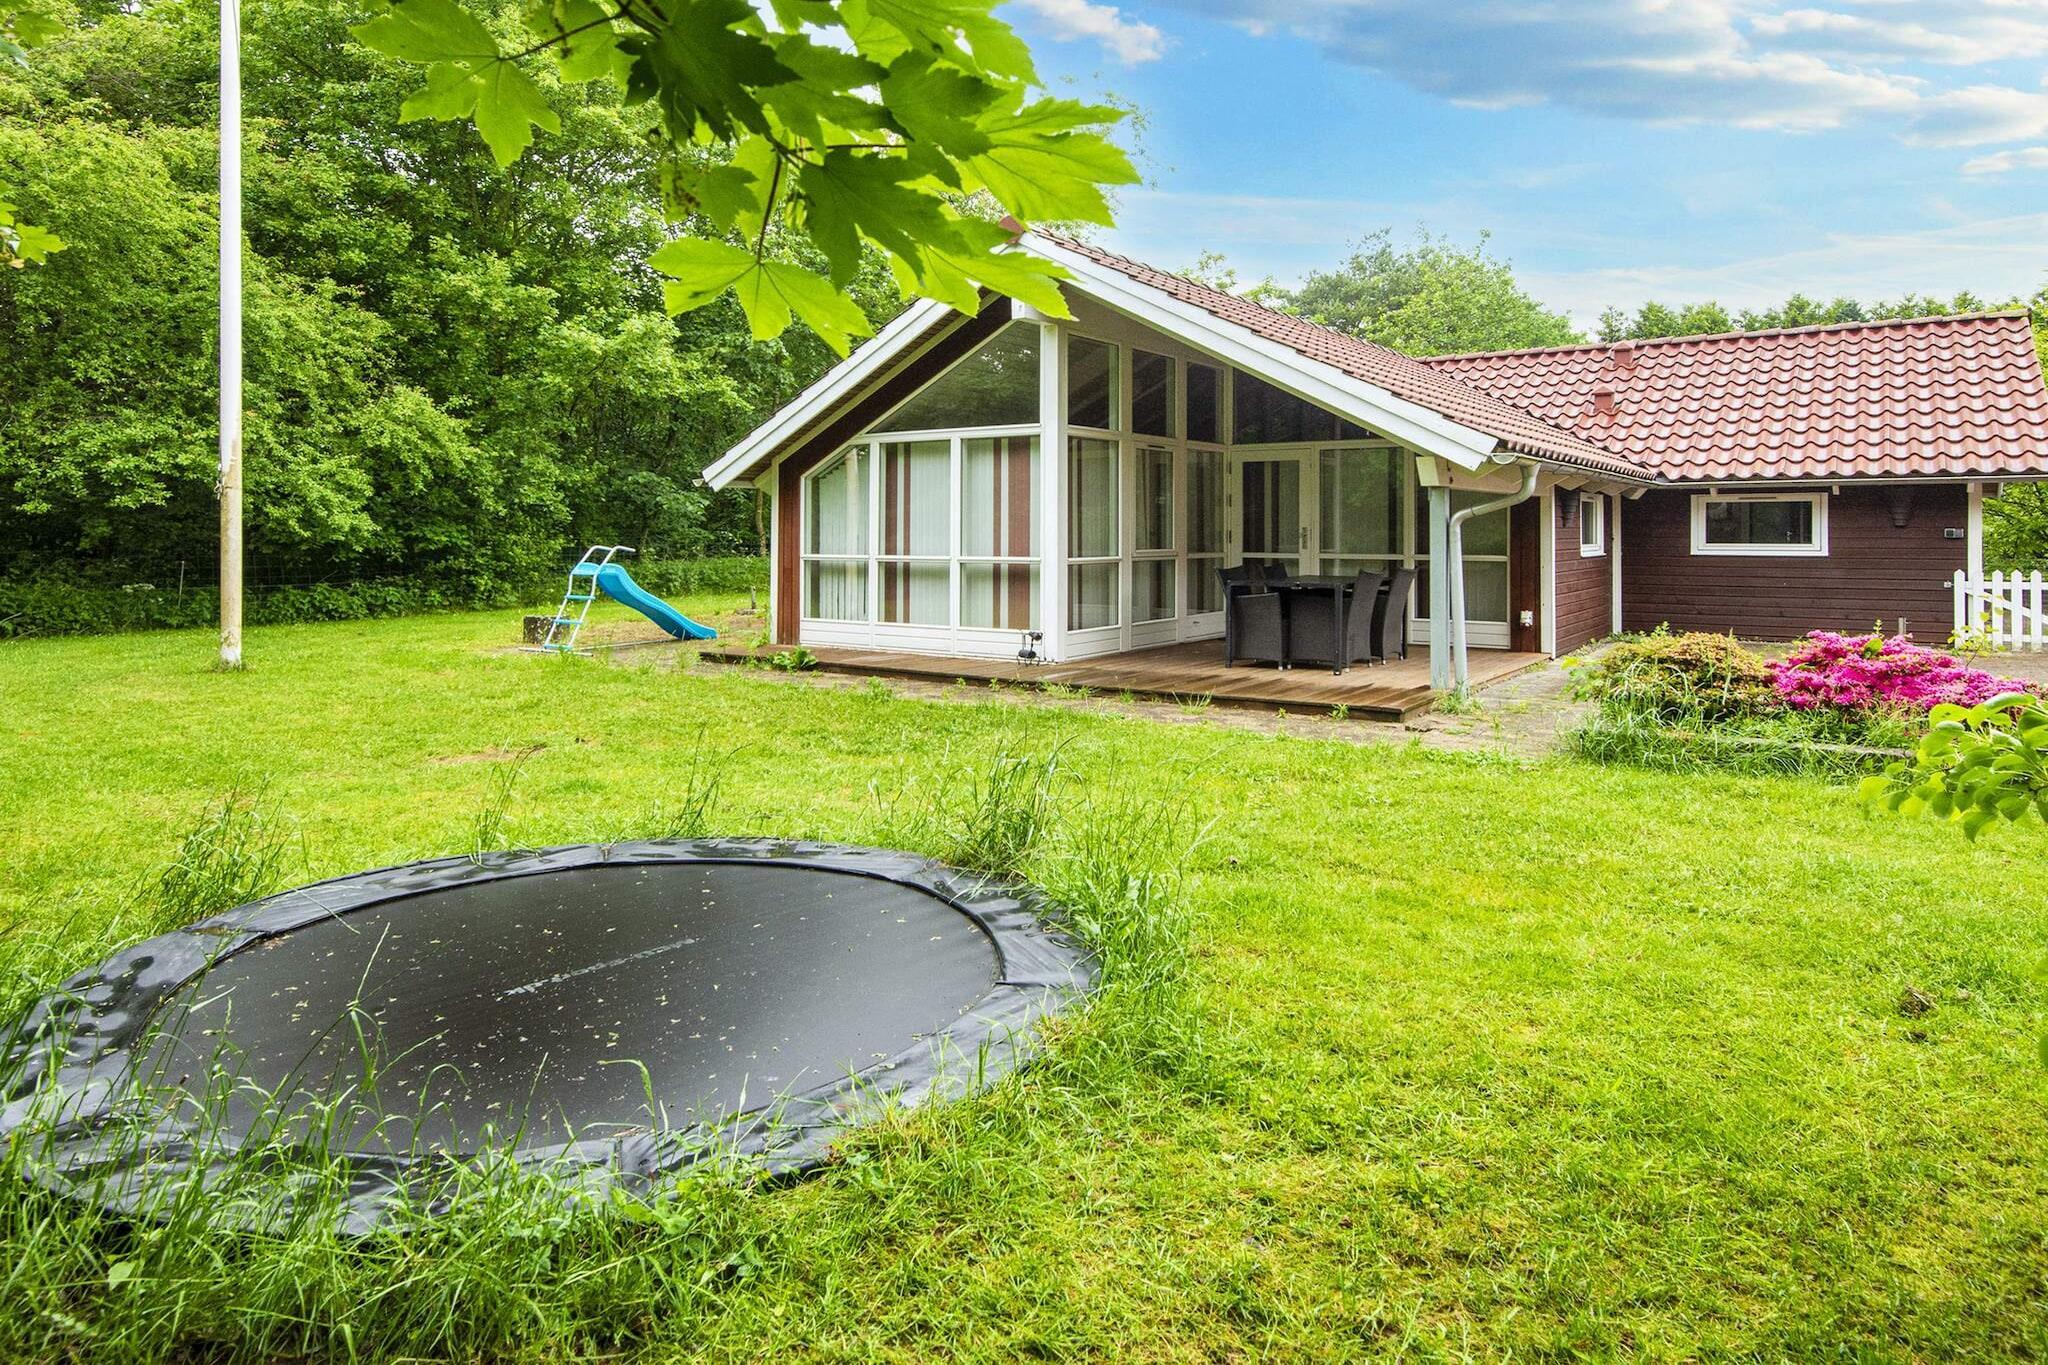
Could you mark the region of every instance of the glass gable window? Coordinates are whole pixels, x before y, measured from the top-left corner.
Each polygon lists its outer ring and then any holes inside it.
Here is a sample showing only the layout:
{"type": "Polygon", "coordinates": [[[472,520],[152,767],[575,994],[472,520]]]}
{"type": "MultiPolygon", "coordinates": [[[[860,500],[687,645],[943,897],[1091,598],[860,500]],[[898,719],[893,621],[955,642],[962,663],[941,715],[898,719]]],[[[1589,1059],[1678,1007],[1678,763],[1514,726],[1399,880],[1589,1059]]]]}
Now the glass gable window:
{"type": "Polygon", "coordinates": [[[1108,430],[1120,430],[1119,354],[1115,345],[1080,336],[1071,336],[1068,341],[1068,422],[1073,425],[1108,430]]]}
{"type": "Polygon", "coordinates": [[[1039,442],[1036,435],[969,439],[962,444],[961,510],[962,553],[960,623],[964,627],[1022,630],[1038,628],[1039,442]]]}
{"type": "Polygon", "coordinates": [[[1215,367],[1190,363],[1187,368],[1187,382],[1186,438],[1191,441],[1214,443],[1220,442],[1222,429],[1221,410],[1222,384],[1220,371],[1215,367]]]}
{"type": "Polygon", "coordinates": [[[804,479],[804,614],[814,620],[867,621],[867,566],[869,483],[867,447],[857,446],[837,454],[804,479]]]}
{"type": "Polygon", "coordinates": [[[951,532],[950,512],[951,442],[945,439],[884,443],[881,448],[881,509],[878,554],[880,581],[880,620],[899,624],[946,625],[949,621],[951,532]]]}
{"type": "Polygon", "coordinates": [[[1069,603],[1068,628],[1082,630],[1117,626],[1120,621],[1120,463],[1118,442],[1093,438],[1071,437],[1068,470],[1069,603]]]}
{"type": "Polygon", "coordinates": [[[1235,371],[1232,386],[1234,441],[1239,444],[1272,444],[1367,439],[1371,434],[1354,424],[1243,371],[1235,371]]]}
{"type": "Polygon", "coordinates": [[[1797,555],[1818,556],[1827,554],[1827,497],[1825,493],[1764,496],[1725,496],[1695,495],[1692,500],[1692,553],[1696,555],[1797,555]]]}
{"type": "Polygon", "coordinates": [[[1175,362],[1169,357],[1134,349],[1132,356],[1132,431],[1138,434],[1165,437],[1174,436],[1175,400],[1175,362]]]}
{"type": "Polygon", "coordinates": [[[882,433],[1033,424],[1038,423],[1040,387],[1039,326],[1015,321],[1007,325],[871,428],[882,433]]]}

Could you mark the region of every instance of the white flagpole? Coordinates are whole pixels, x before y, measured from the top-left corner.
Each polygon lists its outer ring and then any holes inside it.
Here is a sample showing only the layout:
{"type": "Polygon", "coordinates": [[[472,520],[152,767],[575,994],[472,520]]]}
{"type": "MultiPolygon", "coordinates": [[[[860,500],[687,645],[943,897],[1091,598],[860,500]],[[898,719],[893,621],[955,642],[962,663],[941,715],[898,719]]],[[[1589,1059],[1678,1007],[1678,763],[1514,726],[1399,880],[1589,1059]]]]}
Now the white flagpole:
{"type": "Polygon", "coordinates": [[[219,265],[219,355],[220,627],[219,666],[236,669],[242,665],[242,408],[241,109],[238,0],[220,0],[221,40],[219,190],[220,212],[219,265]]]}

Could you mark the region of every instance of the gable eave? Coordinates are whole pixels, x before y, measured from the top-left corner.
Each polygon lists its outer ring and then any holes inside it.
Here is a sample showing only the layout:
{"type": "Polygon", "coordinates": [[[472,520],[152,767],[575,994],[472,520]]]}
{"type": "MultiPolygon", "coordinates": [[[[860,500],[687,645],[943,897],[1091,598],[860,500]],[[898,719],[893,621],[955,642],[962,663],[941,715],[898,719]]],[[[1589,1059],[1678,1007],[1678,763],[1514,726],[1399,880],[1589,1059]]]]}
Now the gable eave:
{"type": "Polygon", "coordinates": [[[920,298],[845,359],[840,361],[704,470],[703,481],[715,491],[761,474],[802,435],[826,420],[938,338],[930,334],[951,316],[961,323],[970,317],[934,300],[920,298]]]}

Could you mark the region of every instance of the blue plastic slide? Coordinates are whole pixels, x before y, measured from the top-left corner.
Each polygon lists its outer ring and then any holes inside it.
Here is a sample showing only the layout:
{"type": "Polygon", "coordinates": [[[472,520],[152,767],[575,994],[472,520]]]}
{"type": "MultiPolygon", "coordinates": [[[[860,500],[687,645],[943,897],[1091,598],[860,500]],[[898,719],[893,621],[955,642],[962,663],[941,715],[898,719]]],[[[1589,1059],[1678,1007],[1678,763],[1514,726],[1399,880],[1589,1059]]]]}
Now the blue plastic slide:
{"type": "Polygon", "coordinates": [[[716,638],[716,631],[681,614],[663,600],[648,592],[633,580],[623,565],[616,563],[605,563],[598,570],[596,580],[598,588],[612,598],[647,617],[676,639],[707,640],[716,638]]]}

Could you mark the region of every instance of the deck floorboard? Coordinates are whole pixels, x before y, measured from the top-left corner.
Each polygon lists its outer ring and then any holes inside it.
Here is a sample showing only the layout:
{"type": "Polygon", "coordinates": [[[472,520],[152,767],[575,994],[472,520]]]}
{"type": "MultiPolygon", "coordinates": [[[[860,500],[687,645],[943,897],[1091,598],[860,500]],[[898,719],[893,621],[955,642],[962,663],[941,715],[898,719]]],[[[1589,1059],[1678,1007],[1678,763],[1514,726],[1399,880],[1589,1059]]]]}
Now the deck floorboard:
{"type": "MultiPolygon", "coordinates": [[[[1029,665],[1007,660],[827,646],[809,647],[821,671],[937,680],[1061,686],[1179,700],[1206,697],[1215,702],[1256,706],[1332,708],[1343,704],[1349,714],[1368,719],[1399,720],[1425,709],[1433,702],[1427,647],[1411,649],[1408,659],[1370,667],[1357,664],[1341,676],[1314,665],[1281,670],[1268,665],[1224,666],[1221,641],[1209,640],[1154,647],[1065,663],[1029,665]]],[[[1472,683],[1479,687],[1545,662],[1542,654],[1475,648],[1468,657],[1472,683]]],[[[704,658],[735,664],[765,659],[781,651],[777,648],[719,644],[701,651],[704,658]]]]}

